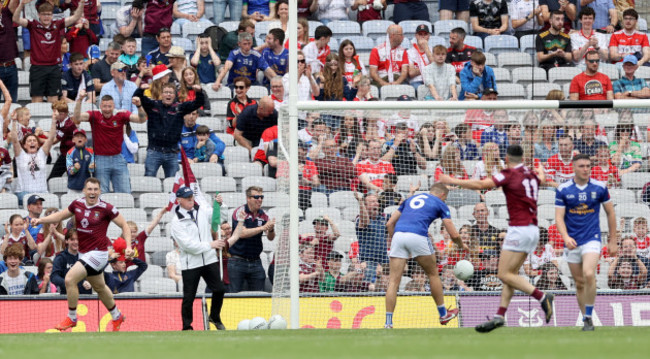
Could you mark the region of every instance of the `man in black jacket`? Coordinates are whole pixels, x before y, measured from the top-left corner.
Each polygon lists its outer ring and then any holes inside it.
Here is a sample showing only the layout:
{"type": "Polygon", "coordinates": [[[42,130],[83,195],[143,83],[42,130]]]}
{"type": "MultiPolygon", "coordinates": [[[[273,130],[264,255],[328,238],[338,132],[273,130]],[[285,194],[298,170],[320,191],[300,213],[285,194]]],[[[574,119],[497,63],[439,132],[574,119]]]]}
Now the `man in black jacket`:
{"type": "Polygon", "coordinates": [[[164,84],[162,90],[162,100],[153,100],[145,96],[143,88],[134,92],[133,103],[141,113],[141,107],[147,115],[147,122],[148,144],[145,166],[145,176],[155,177],[160,166],[164,167],[165,177],[173,177],[178,169],[178,156],[179,146],[185,115],[201,108],[204,104],[205,97],[199,84],[192,87],[196,94],[196,100],[187,102],[176,102],[176,87],[172,84],[164,84]]]}
{"type": "MultiPolygon", "coordinates": [[[[72,228],[67,231],[65,238],[67,248],[56,256],[53,263],[53,270],[51,274],[51,282],[57,286],[61,294],[66,294],[65,277],[67,273],[78,260],[79,254],[78,250],[79,248],[79,244],[76,229],[72,228]]],[[[86,280],[78,283],[79,294],[92,294],[92,288],[90,283],[86,280]]]]}

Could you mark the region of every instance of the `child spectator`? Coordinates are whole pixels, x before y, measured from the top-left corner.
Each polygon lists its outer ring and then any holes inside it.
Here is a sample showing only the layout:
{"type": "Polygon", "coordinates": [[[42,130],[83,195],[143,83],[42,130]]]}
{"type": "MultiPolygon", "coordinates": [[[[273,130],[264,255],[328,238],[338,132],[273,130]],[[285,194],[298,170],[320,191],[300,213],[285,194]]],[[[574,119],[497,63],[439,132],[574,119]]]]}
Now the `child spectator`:
{"type": "MultiPolygon", "coordinates": [[[[53,143],[55,144],[60,142],[60,154],[53,166],[48,179],[62,176],[66,171],[66,154],[74,145],[72,138],[77,127],[73,120],[69,116],[69,110],[65,100],[59,100],[52,105],[52,109],[57,111],[58,115],[56,118],[56,136],[53,143]]],[[[87,80],[90,81],[89,75],[87,80]]]]}
{"type": "Polygon", "coordinates": [[[349,271],[344,275],[341,271],[343,255],[335,251],[331,251],[323,260],[328,265],[322,281],[319,282],[319,286],[320,292],[357,292],[362,290],[366,290],[368,286],[368,282],[362,282],[363,276],[363,271],[358,271],[351,267],[349,271]]]}
{"type": "MultiPolygon", "coordinates": [[[[136,223],[132,221],[126,221],[130,229],[132,241],[132,247],[134,250],[134,257],[138,258],[142,261],[146,261],[145,244],[148,237],[158,224],[162,218],[167,212],[167,208],[165,205],[152,220],[149,224],[146,229],[138,233],[138,227],[136,223]]],[[[134,264],[131,260],[127,260],[126,263],[127,268],[134,264]]]]}
{"type": "Polygon", "coordinates": [[[85,130],[81,129],[78,129],[74,131],[73,137],[74,147],[67,152],[66,159],[66,164],[68,176],[68,185],[69,193],[81,193],[86,179],[89,178],[94,171],[95,166],[94,153],[93,148],[86,148],[87,139],[85,130]]]}
{"type": "Polygon", "coordinates": [[[317,293],[320,291],[319,284],[324,275],[324,271],[320,260],[319,262],[315,256],[315,251],[313,246],[309,244],[301,244],[299,250],[299,274],[300,292],[305,293],[317,293]]]}
{"type": "Polygon", "coordinates": [[[7,256],[8,250],[12,245],[17,244],[21,247],[22,252],[21,261],[24,261],[23,264],[32,263],[29,253],[36,250],[37,246],[35,241],[31,234],[27,229],[26,221],[22,218],[20,214],[14,214],[9,219],[8,224],[5,224],[5,235],[0,248],[0,254],[7,256]]]}
{"type": "Polygon", "coordinates": [[[98,44],[97,34],[90,29],[88,20],[84,18],[80,18],[75,25],[69,28],[68,29],[65,34],[65,38],[69,44],[68,53],[74,53],[87,54],[88,48],[94,44],[98,44]]]}
{"type": "Polygon", "coordinates": [[[197,47],[195,52],[190,61],[190,64],[197,69],[197,70],[201,84],[212,83],[216,81],[216,68],[222,64],[220,59],[212,47],[212,41],[208,34],[200,34],[197,39],[197,47]]]}
{"type": "Polygon", "coordinates": [[[648,258],[650,253],[650,236],[648,236],[648,230],[647,219],[643,217],[638,217],[634,219],[633,224],[634,239],[636,240],[637,255],[644,258],[648,258]]]}
{"type": "Polygon", "coordinates": [[[422,76],[424,83],[430,92],[425,97],[426,100],[432,100],[441,101],[450,99],[454,101],[459,99],[456,87],[456,72],[454,67],[450,64],[445,63],[447,53],[447,49],[442,45],[436,45],[433,49],[433,62],[425,66],[422,71],[422,76]]]}
{"type": "Polygon", "coordinates": [[[39,294],[38,284],[34,274],[21,268],[20,265],[25,255],[24,250],[20,244],[15,244],[7,248],[4,259],[8,269],[0,275],[0,295],[22,295],[39,294]]]}
{"type": "Polygon", "coordinates": [[[61,58],[61,71],[64,72],[69,70],[70,68],[70,58],[71,54],[69,50],[70,49],[69,44],[66,38],[64,37],[61,41],[61,52],[60,50],[61,58]]]}
{"type": "Polygon", "coordinates": [[[123,134],[124,141],[122,145],[122,149],[121,153],[123,157],[127,163],[135,163],[135,159],[134,155],[136,155],[138,151],[139,147],[139,142],[136,131],[133,130],[129,121],[124,126],[124,136],[123,134]]]}
{"type": "Polygon", "coordinates": [[[608,146],[603,143],[597,149],[594,166],[592,168],[591,175],[590,177],[599,181],[605,182],[609,188],[614,188],[619,187],[621,180],[619,171],[617,167],[613,165],[610,156],[610,152],[608,146]]]}
{"type": "Polygon", "coordinates": [[[195,152],[194,163],[201,162],[205,162],[216,163],[219,158],[217,154],[215,154],[216,146],[214,142],[210,138],[210,128],[204,125],[200,125],[196,130],[197,142],[195,146],[195,152]]]}
{"type": "Polygon", "coordinates": [[[321,71],[325,64],[327,57],[330,53],[329,42],[333,34],[331,30],[326,26],[322,25],[315,28],[315,41],[309,43],[301,49],[305,56],[306,64],[311,67],[312,74],[315,74],[321,71]]]}
{"type": "Polygon", "coordinates": [[[608,276],[608,285],[610,289],[616,289],[633,290],[642,288],[646,280],[647,274],[647,269],[643,263],[639,259],[635,258],[623,257],[625,258],[618,258],[611,264],[608,276]]]}
{"type": "Polygon", "coordinates": [[[144,84],[150,84],[153,80],[153,71],[152,73],[153,66],[149,65],[145,57],[140,56],[137,61],[136,65],[137,71],[136,73],[132,74],[129,80],[135,83],[138,88],[144,84]]]}
{"type": "Polygon", "coordinates": [[[128,292],[135,292],[135,283],[146,270],[148,267],[147,263],[137,258],[133,258],[133,262],[138,268],[128,271],[127,272],[126,259],[124,252],[126,248],[126,241],[122,238],[118,238],[113,243],[113,250],[109,252],[111,266],[113,270],[112,273],[104,272],[104,279],[107,285],[114,294],[128,292]]]}
{"type": "MultiPolygon", "coordinates": [[[[25,107],[22,107],[15,110],[15,119],[17,130],[16,134],[19,141],[23,140],[25,136],[36,133],[37,127],[29,127],[30,122],[31,118],[31,114],[29,109],[25,107]]],[[[9,125],[9,122],[5,121],[6,124],[9,125]]]]}
{"type": "Polygon", "coordinates": [[[127,75],[127,79],[131,79],[133,75],[137,75],[140,71],[138,67],[138,61],[140,57],[136,54],[137,44],[135,38],[127,37],[124,42],[122,46],[122,54],[118,58],[118,60],[128,66],[126,67],[127,75]]]}
{"type": "MultiPolygon", "coordinates": [[[[34,255],[32,260],[39,265],[41,260],[46,259],[54,260],[56,255],[65,249],[65,237],[62,222],[42,226],[36,236],[37,252],[34,255]]],[[[45,216],[58,212],[58,208],[54,207],[50,207],[45,212],[45,216]]]]}
{"type": "Polygon", "coordinates": [[[47,258],[43,258],[38,265],[37,284],[39,289],[39,293],[56,293],[57,289],[55,285],[51,282],[50,278],[53,267],[53,263],[51,259],[47,258]]]}

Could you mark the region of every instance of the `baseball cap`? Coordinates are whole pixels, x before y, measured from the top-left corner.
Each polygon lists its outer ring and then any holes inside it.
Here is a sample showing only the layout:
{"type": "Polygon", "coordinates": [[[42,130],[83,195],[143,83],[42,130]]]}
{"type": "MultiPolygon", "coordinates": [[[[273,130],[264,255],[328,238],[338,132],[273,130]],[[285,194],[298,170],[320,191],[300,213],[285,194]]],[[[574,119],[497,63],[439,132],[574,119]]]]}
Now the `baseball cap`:
{"type": "Polygon", "coordinates": [[[128,66],[126,65],[120,61],[117,61],[111,65],[110,70],[120,70],[128,66]]]}
{"type": "Polygon", "coordinates": [[[114,251],[121,255],[115,260],[120,261],[125,261],[125,251],[127,246],[126,241],[121,237],[119,237],[114,241],[112,246],[114,251]]]}
{"type": "Polygon", "coordinates": [[[492,257],[498,257],[498,255],[499,255],[497,251],[492,249],[486,249],[488,250],[484,250],[481,254],[481,257],[484,258],[488,259],[492,257]]]}
{"type": "Polygon", "coordinates": [[[85,137],[87,137],[86,132],[84,129],[79,129],[79,128],[74,130],[73,135],[74,136],[78,134],[80,134],[84,136],[85,137]]]}
{"type": "Polygon", "coordinates": [[[32,195],[28,198],[27,203],[29,205],[34,204],[38,202],[39,201],[45,201],[45,199],[37,195],[32,195]]]}
{"type": "Polygon", "coordinates": [[[320,223],[328,224],[329,222],[321,216],[322,217],[319,217],[315,218],[312,222],[313,225],[317,225],[315,224],[320,223]]]}
{"type": "Polygon", "coordinates": [[[87,53],[89,58],[94,59],[99,59],[101,56],[101,51],[98,45],[92,45],[88,48],[87,53]]]}
{"type": "Polygon", "coordinates": [[[495,88],[486,88],[485,90],[484,88],[483,95],[485,95],[493,93],[498,95],[498,93],[495,88]]]}
{"type": "Polygon", "coordinates": [[[402,95],[396,99],[398,100],[396,101],[412,101],[412,98],[410,96],[406,95],[402,95]]]}
{"type": "Polygon", "coordinates": [[[623,60],[623,63],[631,63],[635,65],[638,64],[638,60],[636,56],[629,54],[631,55],[626,55],[623,60]]]}
{"type": "Polygon", "coordinates": [[[184,187],[180,187],[176,192],[176,197],[179,198],[189,198],[193,196],[195,194],[194,193],[189,187],[183,186],[184,187]]]}
{"type": "Polygon", "coordinates": [[[425,24],[420,24],[422,25],[418,25],[416,29],[416,33],[423,32],[430,33],[429,27],[425,24]]]}

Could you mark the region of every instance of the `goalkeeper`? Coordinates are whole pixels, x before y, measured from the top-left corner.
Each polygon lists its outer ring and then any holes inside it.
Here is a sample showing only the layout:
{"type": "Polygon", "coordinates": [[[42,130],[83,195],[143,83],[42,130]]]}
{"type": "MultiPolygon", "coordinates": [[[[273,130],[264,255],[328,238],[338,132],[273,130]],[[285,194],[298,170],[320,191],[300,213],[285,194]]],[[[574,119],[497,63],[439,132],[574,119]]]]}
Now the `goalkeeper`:
{"type": "Polygon", "coordinates": [[[400,205],[399,209],[393,213],[387,224],[389,238],[392,238],[390,253],[390,270],[389,283],[386,293],[386,319],[385,328],[393,328],[392,318],[396,303],[397,292],[406,263],[411,258],[415,258],[418,264],[423,268],[429,279],[432,296],[436,304],[440,317],[440,324],[445,325],[458,315],[458,308],[447,310],[445,306],[442,285],[438,272],[433,245],[428,238],[428,230],[431,223],[438,218],[442,219],[443,224],[454,242],[465,250],[470,250],[463,242],[450,218],[450,211],[445,203],[449,190],[444,184],[437,183],[430,187],[430,193],[419,194],[409,198],[400,205]]]}

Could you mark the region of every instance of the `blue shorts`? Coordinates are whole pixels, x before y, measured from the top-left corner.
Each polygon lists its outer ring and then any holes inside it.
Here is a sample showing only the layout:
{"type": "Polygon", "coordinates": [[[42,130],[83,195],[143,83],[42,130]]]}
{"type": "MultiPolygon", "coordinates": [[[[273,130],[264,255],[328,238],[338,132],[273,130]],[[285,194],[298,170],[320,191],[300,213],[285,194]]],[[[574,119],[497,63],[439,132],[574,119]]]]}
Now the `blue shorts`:
{"type": "Polygon", "coordinates": [[[469,11],[469,0],[440,0],[439,6],[439,10],[447,10],[456,12],[465,11],[469,11]]]}
{"type": "Polygon", "coordinates": [[[29,30],[25,28],[22,29],[23,49],[28,51],[31,50],[30,35],[29,30]]]}

